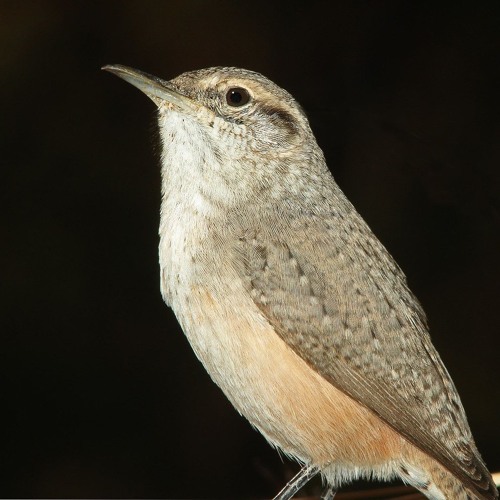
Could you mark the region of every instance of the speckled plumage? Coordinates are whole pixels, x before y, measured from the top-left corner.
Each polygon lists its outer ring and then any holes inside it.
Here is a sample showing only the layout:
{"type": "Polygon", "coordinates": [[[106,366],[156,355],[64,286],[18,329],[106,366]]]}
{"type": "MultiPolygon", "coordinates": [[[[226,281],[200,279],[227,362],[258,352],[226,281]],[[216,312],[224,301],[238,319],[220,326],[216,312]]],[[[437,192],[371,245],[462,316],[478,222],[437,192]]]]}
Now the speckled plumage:
{"type": "Polygon", "coordinates": [[[288,93],[257,73],[234,68],[214,68],[187,73],[168,83],[123,67],[109,68],[147,93],[159,107],[159,123],[162,142],[162,199],[160,233],[161,288],[166,302],[172,307],[197,356],[239,412],[285,453],[320,469],[328,483],[334,486],[357,477],[402,478],[433,499],[498,498],[491,478],[475,446],[459,396],[430,339],[423,310],[407,286],[405,276],[337,186],[328,169],[302,110],[288,93]],[[242,106],[231,106],[226,100],[228,89],[245,88],[251,99],[242,106]]]}

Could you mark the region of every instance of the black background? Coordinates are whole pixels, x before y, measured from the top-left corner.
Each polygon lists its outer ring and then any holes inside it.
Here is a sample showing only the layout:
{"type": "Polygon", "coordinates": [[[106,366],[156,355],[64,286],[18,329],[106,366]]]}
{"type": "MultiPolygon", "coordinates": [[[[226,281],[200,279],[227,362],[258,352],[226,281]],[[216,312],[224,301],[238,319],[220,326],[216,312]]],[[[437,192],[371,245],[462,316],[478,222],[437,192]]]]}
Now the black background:
{"type": "Polygon", "coordinates": [[[491,469],[500,468],[499,382],[500,284],[500,146],[499,103],[500,3],[491,2],[332,1],[328,2],[132,1],[115,2],[0,1],[1,287],[1,397],[4,420],[1,433],[1,496],[72,497],[260,497],[273,494],[293,471],[233,409],[198,364],[171,311],[161,302],[157,258],[157,234],[160,189],[154,105],[136,89],[98,68],[107,63],[123,63],[168,79],[184,71],[216,65],[236,65],[259,71],[290,91],[305,108],[338,183],[398,261],[429,316],[432,336],[461,394],[478,445],[491,469]]]}

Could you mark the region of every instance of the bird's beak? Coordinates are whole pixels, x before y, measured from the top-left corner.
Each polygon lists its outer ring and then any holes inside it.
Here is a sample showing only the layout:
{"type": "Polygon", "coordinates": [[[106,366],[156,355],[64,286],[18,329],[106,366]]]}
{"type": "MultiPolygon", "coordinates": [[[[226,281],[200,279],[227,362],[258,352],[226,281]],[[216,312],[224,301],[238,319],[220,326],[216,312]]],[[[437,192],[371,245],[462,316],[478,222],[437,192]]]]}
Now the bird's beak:
{"type": "Polygon", "coordinates": [[[191,99],[175,90],[169,82],[135,69],[121,65],[106,65],[101,68],[118,76],[139,89],[152,99],[155,104],[159,107],[166,102],[173,104],[177,107],[184,111],[196,112],[199,107],[191,99]]]}

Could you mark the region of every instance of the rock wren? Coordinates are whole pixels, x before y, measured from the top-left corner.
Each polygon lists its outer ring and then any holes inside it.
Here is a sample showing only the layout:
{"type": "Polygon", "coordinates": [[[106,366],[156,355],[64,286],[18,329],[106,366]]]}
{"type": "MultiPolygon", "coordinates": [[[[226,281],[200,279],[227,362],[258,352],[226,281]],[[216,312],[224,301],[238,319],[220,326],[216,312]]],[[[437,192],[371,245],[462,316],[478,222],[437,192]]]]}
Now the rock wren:
{"type": "Polygon", "coordinates": [[[163,148],[161,157],[162,191],[159,256],[163,299],[174,311],[196,355],[237,410],[275,446],[304,465],[301,471],[275,498],[288,499],[315,474],[320,472],[328,486],[322,498],[331,499],[340,484],[359,478],[391,479],[398,477],[432,499],[496,499],[499,495],[474,443],[458,393],[430,339],[425,314],[408,287],[403,273],[334,181],[301,107],[288,93],[258,73],[236,68],[213,68],[185,73],[168,82],[119,64],[103,67],[143,91],[158,106],[160,134],[163,148]]]}

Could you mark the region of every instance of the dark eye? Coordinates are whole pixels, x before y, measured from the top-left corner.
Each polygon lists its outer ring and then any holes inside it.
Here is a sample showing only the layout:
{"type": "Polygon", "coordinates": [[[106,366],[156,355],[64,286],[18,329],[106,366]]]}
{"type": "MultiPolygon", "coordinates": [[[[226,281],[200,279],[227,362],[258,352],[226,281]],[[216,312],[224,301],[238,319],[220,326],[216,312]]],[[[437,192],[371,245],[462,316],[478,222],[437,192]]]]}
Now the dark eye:
{"type": "Polygon", "coordinates": [[[242,106],[246,104],[250,101],[250,96],[249,92],[245,89],[240,87],[235,87],[229,89],[226,95],[226,100],[228,105],[234,107],[238,107],[242,106]]]}

